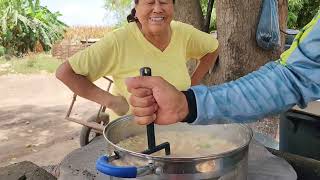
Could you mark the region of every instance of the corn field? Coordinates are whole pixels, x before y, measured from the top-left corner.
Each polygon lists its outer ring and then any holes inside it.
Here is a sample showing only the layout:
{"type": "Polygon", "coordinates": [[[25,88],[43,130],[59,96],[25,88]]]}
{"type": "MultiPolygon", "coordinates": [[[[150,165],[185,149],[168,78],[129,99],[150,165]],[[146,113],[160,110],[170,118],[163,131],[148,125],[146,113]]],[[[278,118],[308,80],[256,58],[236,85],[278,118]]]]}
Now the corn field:
{"type": "Polygon", "coordinates": [[[112,30],[112,28],[103,26],[75,26],[67,28],[66,32],[64,35],[63,43],[64,42],[73,42],[71,43],[76,44],[80,43],[81,40],[94,39],[98,39],[102,38],[105,34],[106,33],[112,30]]]}
{"type": "Polygon", "coordinates": [[[76,26],[67,28],[65,35],[64,36],[63,40],[53,45],[52,52],[51,50],[52,55],[58,59],[65,60],[79,51],[80,51],[89,46],[94,42],[99,40],[101,38],[108,32],[112,30],[113,29],[109,27],[99,26],[76,26]]]}

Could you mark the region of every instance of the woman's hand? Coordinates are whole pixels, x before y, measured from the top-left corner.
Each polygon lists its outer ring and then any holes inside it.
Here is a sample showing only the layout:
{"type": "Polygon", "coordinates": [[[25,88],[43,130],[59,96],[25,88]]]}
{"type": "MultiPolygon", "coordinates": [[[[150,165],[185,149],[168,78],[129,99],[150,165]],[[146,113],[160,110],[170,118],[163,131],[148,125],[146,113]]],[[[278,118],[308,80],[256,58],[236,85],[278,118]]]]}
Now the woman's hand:
{"type": "Polygon", "coordinates": [[[113,96],[110,104],[109,108],[114,111],[117,115],[121,116],[126,114],[129,110],[129,106],[127,100],[122,96],[113,96]]]}
{"type": "Polygon", "coordinates": [[[76,94],[82,97],[90,100],[107,107],[108,108],[112,110],[118,115],[124,115],[128,112],[129,108],[129,106],[125,98],[121,96],[115,96],[104,90],[100,88],[94,84],[86,77],[75,73],[71,67],[71,66],[68,61],[67,61],[60,65],[60,66],[57,70],[56,74],[57,78],[63,82],[66,85],[76,94]]]}

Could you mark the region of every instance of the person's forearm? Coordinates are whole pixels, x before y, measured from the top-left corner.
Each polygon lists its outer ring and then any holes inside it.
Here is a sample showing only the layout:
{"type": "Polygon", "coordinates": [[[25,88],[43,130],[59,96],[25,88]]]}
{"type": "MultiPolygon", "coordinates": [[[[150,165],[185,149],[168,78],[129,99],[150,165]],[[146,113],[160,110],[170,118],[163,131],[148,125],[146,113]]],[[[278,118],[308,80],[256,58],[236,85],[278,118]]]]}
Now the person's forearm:
{"type": "Polygon", "coordinates": [[[107,91],[105,91],[98,87],[90,81],[84,76],[76,74],[71,68],[68,62],[66,62],[59,67],[56,73],[57,78],[63,82],[68,88],[76,94],[82,97],[90,100],[102,105],[110,108],[112,105],[112,101],[113,95],[112,95],[107,91]]]}
{"type": "Polygon", "coordinates": [[[192,75],[191,80],[191,84],[192,86],[197,85],[199,85],[206,74],[210,69],[211,67],[212,69],[214,65],[218,56],[219,49],[218,51],[218,49],[213,52],[214,53],[209,53],[200,59],[200,63],[199,64],[192,75]]]}
{"type": "Polygon", "coordinates": [[[214,86],[209,88],[205,86],[196,86],[192,88],[196,98],[197,108],[197,119],[192,123],[197,124],[208,124],[221,123],[236,122],[241,123],[259,119],[268,115],[275,114],[288,109],[297,104],[303,107],[309,102],[320,98],[320,84],[299,77],[288,68],[275,62],[273,62],[266,65],[260,69],[238,80],[218,86],[214,86]]]}

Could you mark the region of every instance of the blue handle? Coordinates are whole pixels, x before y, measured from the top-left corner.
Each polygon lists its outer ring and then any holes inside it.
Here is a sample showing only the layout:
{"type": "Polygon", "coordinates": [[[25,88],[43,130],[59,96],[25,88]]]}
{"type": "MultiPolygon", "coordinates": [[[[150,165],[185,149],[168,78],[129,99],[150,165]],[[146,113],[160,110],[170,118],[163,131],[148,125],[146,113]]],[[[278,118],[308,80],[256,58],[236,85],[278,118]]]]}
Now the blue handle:
{"type": "Polygon", "coordinates": [[[131,166],[125,167],[119,167],[109,164],[109,158],[105,156],[101,156],[96,162],[96,169],[100,172],[107,175],[115,177],[124,178],[136,178],[137,176],[137,167],[129,167],[131,166]]]}

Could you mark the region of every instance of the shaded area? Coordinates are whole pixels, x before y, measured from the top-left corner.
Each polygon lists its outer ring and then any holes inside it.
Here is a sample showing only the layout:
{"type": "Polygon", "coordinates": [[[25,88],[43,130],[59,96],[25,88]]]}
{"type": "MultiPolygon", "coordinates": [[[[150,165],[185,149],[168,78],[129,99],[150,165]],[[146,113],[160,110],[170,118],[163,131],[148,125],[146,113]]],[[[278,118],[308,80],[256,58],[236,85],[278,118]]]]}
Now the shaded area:
{"type": "MultiPolygon", "coordinates": [[[[12,163],[17,161],[17,158],[33,153],[39,153],[43,148],[47,148],[52,145],[66,141],[70,141],[78,138],[80,129],[81,126],[63,119],[67,108],[65,105],[62,105],[45,107],[30,105],[25,105],[17,107],[13,106],[0,108],[0,159],[1,165],[12,163]]],[[[59,152],[66,147],[61,147],[55,151],[59,152]]],[[[66,151],[70,151],[73,149],[66,149],[66,151]]],[[[39,157],[40,163],[42,158],[39,157]]],[[[79,116],[81,115],[74,115],[79,116]]]]}
{"type": "MultiPolygon", "coordinates": [[[[11,75],[0,76],[0,133],[0,167],[8,165],[16,162],[27,161],[31,161],[40,166],[45,166],[56,165],[71,151],[79,147],[79,133],[82,126],[64,119],[72,98],[73,93],[65,86],[55,78],[53,74],[34,74],[30,75],[10,74],[11,75]]],[[[73,109],[72,117],[77,118],[86,119],[98,111],[99,107],[97,104],[79,97],[77,100],[73,109]]]]}
{"type": "Polygon", "coordinates": [[[56,180],[56,178],[43,169],[34,164],[30,162],[25,161],[20,163],[12,165],[6,167],[0,168],[0,179],[7,180],[56,180]]]}

